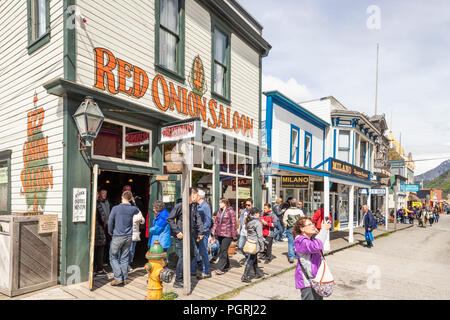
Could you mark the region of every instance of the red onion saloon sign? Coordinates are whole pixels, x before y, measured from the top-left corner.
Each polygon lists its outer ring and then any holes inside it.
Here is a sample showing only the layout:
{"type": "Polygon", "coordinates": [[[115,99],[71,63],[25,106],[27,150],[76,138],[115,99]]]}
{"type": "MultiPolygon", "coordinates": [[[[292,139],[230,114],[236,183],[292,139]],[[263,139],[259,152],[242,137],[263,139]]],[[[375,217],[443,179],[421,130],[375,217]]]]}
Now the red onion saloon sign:
{"type": "Polygon", "coordinates": [[[143,69],[115,57],[111,51],[103,48],[95,48],[95,87],[115,95],[121,93],[139,99],[145,95],[150,86],[153,100],[157,108],[164,112],[175,111],[180,114],[194,118],[199,117],[210,128],[220,128],[242,134],[245,137],[253,137],[253,119],[221,104],[213,98],[208,99],[202,96],[206,90],[205,74],[201,60],[198,55],[194,60],[192,71],[188,81],[193,87],[189,90],[168,80],[161,74],[157,74],[151,81],[143,69]]]}
{"type": "MultiPolygon", "coordinates": [[[[45,117],[45,112],[43,108],[35,109],[27,113],[27,139],[23,146],[23,156],[24,168],[21,173],[21,177],[22,187],[20,191],[21,195],[25,195],[28,210],[32,209],[33,215],[43,211],[45,204],[48,190],[53,187],[53,167],[48,166],[49,149],[48,146],[48,137],[45,137],[42,128],[45,117]]],[[[35,101],[35,105],[37,101],[37,97],[35,97],[35,101]]]]}
{"type": "Polygon", "coordinates": [[[160,143],[176,142],[176,141],[193,138],[198,138],[201,133],[201,128],[200,121],[194,121],[196,120],[167,126],[161,128],[161,138],[160,143]]]}

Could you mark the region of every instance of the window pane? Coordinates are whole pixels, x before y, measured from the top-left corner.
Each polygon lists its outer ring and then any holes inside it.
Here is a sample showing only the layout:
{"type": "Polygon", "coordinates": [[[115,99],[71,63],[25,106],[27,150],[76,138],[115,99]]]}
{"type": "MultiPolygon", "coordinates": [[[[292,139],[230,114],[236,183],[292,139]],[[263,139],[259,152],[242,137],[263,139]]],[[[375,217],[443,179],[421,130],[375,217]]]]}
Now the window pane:
{"type": "Polygon", "coordinates": [[[236,173],[237,159],[236,155],[232,154],[229,154],[229,173],[236,173]]]}
{"type": "Polygon", "coordinates": [[[172,31],[173,33],[178,34],[178,0],[160,0],[160,24],[166,28],[172,31]]]}
{"type": "Polygon", "coordinates": [[[228,172],[228,163],[227,156],[226,152],[221,151],[221,155],[220,162],[221,160],[220,167],[220,171],[223,172],[228,172]]]}
{"type": "Polygon", "coordinates": [[[193,145],[193,155],[194,167],[201,168],[202,168],[202,161],[203,163],[202,154],[202,147],[197,145],[193,145]]]}
{"type": "Polygon", "coordinates": [[[216,29],[215,31],[214,38],[215,36],[214,42],[215,40],[214,47],[215,47],[214,54],[214,59],[219,62],[223,65],[226,65],[226,55],[227,39],[226,35],[225,35],[216,29]]]}
{"type": "Polygon", "coordinates": [[[195,187],[200,189],[204,191],[206,195],[205,200],[211,204],[212,197],[213,191],[213,175],[212,173],[208,173],[197,171],[192,171],[192,187],[195,187]]]}
{"type": "Polygon", "coordinates": [[[306,136],[305,147],[305,164],[308,165],[309,165],[311,149],[311,138],[308,136],[306,136]]]}
{"type": "Polygon", "coordinates": [[[203,168],[206,169],[211,170],[213,169],[214,157],[214,152],[213,148],[208,147],[204,147],[203,160],[203,168]]]}
{"type": "Polygon", "coordinates": [[[349,151],[345,150],[339,150],[338,155],[338,159],[342,161],[348,162],[349,161],[348,156],[349,158],[349,151]]]}
{"type": "Polygon", "coordinates": [[[176,50],[177,38],[173,35],[166,31],[160,29],[160,64],[165,67],[175,72],[177,71],[176,64],[176,50]]]}
{"type": "Polygon", "coordinates": [[[122,159],[122,145],[123,133],[122,126],[110,123],[104,122],[100,131],[97,137],[94,142],[94,155],[113,157],[122,159]]]}
{"type": "Polygon", "coordinates": [[[225,81],[225,69],[220,65],[216,63],[214,65],[214,91],[219,94],[224,95],[225,95],[225,91],[224,87],[225,81]]]}
{"type": "Polygon", "coordinates": [[[4,214],[8,213],[8,181],[8,166],[6,162],[2,163],[0,163],[0,214],[4,214]]]}
{"type": "Polygon", "coordinates": [[[252,160],[250,158],[246,158],[246,174],[244,175],[248,176],[252,176],[253,169],[252,166],[252,160]]]}
{"type": "Polygon", "coordinates": [[[246,203],[245,202],[248,198],[252,198],[252,179],[240,178],[238,178],[238,204],[241,204],[242,202],[246,203]]]}
{"type": "Polygon", "coordinates": [[[220,175],[220,198],[227,198],[229,201],[231,206],[235,209],[236,209],[236,184],[237,178],[232,176],[230,176],[220,175]]]}
{"type": "Polygon", "coordinates": [[[349,140],[350,136],[348,131],[341,131],[339,134],[339,148],[349,148],[349,140]]]}
{"type": "Polygon", "coordinates": [[[38,19],[37,38],[41,37],[46,31],[46,0],[38,0],[37,8],[38,10],[38,19]]]}
{"type": "Polygon", "coordinates": [[[291,162],[295,162],[297,161],[298,143],[298,131],[296,130],[292,130],[291,134],[292,136],[291,154],[291,162]]]}
{"type": "Polygon", "coordinates": [[[150,147],[150,134],[147,132],[129,128],[126,129],[125,146],[125,158],[129,160],[134,160],[138,161],[149,162],[150,158],[149,145],[150,147]]]}
{"type": "Polygon", "coordinates": [[[240,175],[244,175],[245,173],[245,158],[241,156],[238,156],[238,174],[240,175]]]}

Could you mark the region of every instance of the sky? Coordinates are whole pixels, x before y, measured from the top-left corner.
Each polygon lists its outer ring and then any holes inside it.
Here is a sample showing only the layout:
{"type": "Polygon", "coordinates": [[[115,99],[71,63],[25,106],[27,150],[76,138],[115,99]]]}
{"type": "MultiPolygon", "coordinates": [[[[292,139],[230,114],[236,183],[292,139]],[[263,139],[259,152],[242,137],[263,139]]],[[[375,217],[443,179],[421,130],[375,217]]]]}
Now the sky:
{"type": "Polygon", "coordinates": [[[332,95],[348,109],[366,113],[370,116],[375,114],[376,70],[377,43],[379,43],[378,114],[385,114],[387,123],[396,139],[401,141],[406,153],[411,152],[414,160],[444,158],[431,161],[416,161],[416,175],[432,169],[450,157],[450,2],[446,0],[370,0],[239,0],[240,4],[264,27],[262,36],[273,46],[268,57],[263,58],[263,90],[278,90],[298,102],[332,95]]]}

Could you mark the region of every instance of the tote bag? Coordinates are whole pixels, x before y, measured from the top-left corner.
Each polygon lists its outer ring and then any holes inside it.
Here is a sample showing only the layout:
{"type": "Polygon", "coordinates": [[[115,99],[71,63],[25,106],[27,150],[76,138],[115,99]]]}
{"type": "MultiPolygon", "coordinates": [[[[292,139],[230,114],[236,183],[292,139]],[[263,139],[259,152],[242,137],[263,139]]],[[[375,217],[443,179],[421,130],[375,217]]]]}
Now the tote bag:
{"type": "Polygon", "coordinates": [[[328,266],[326,262],[322,252],[321,251],[322,260],[316,275],[315,279],[310,279],[308,275],[303,268],[301,264],[299,258],[299,263],[301,267],[303,272],[311,283],[312,288],[316,291],[317,294],[323,297],[329,297],[333,293],[335,282],[334,284],[334,279],[328,266]]]}
{"type": "Polygon", "coordinates": [[[250,240],[251,239],[246,239],[246,242],[244,246],[243,251],[248,254],[253,255],[257,253],[257,248],[256,241],[250,240]]]}

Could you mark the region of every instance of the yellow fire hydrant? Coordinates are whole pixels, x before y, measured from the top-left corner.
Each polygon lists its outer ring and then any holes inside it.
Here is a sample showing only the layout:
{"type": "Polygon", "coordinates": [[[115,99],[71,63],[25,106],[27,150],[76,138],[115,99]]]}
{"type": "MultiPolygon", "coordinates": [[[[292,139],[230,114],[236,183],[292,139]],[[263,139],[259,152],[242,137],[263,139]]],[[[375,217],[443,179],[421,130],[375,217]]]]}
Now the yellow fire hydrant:
{"type": "Polygon", "coordinates": [[[166,255],[158,239],[149,250],[146,254],[146,258],[149,262],[145,266],[146,271],[148,272],[148,286],[147,284],[148,293],[144,300],[157,300],[161,299],[163,287],[162,284],[163,281],[169,283],[171,282],[173,276],[173,272],[168,269],[165,269],[166,263],[165,261],[166,255]]]}

